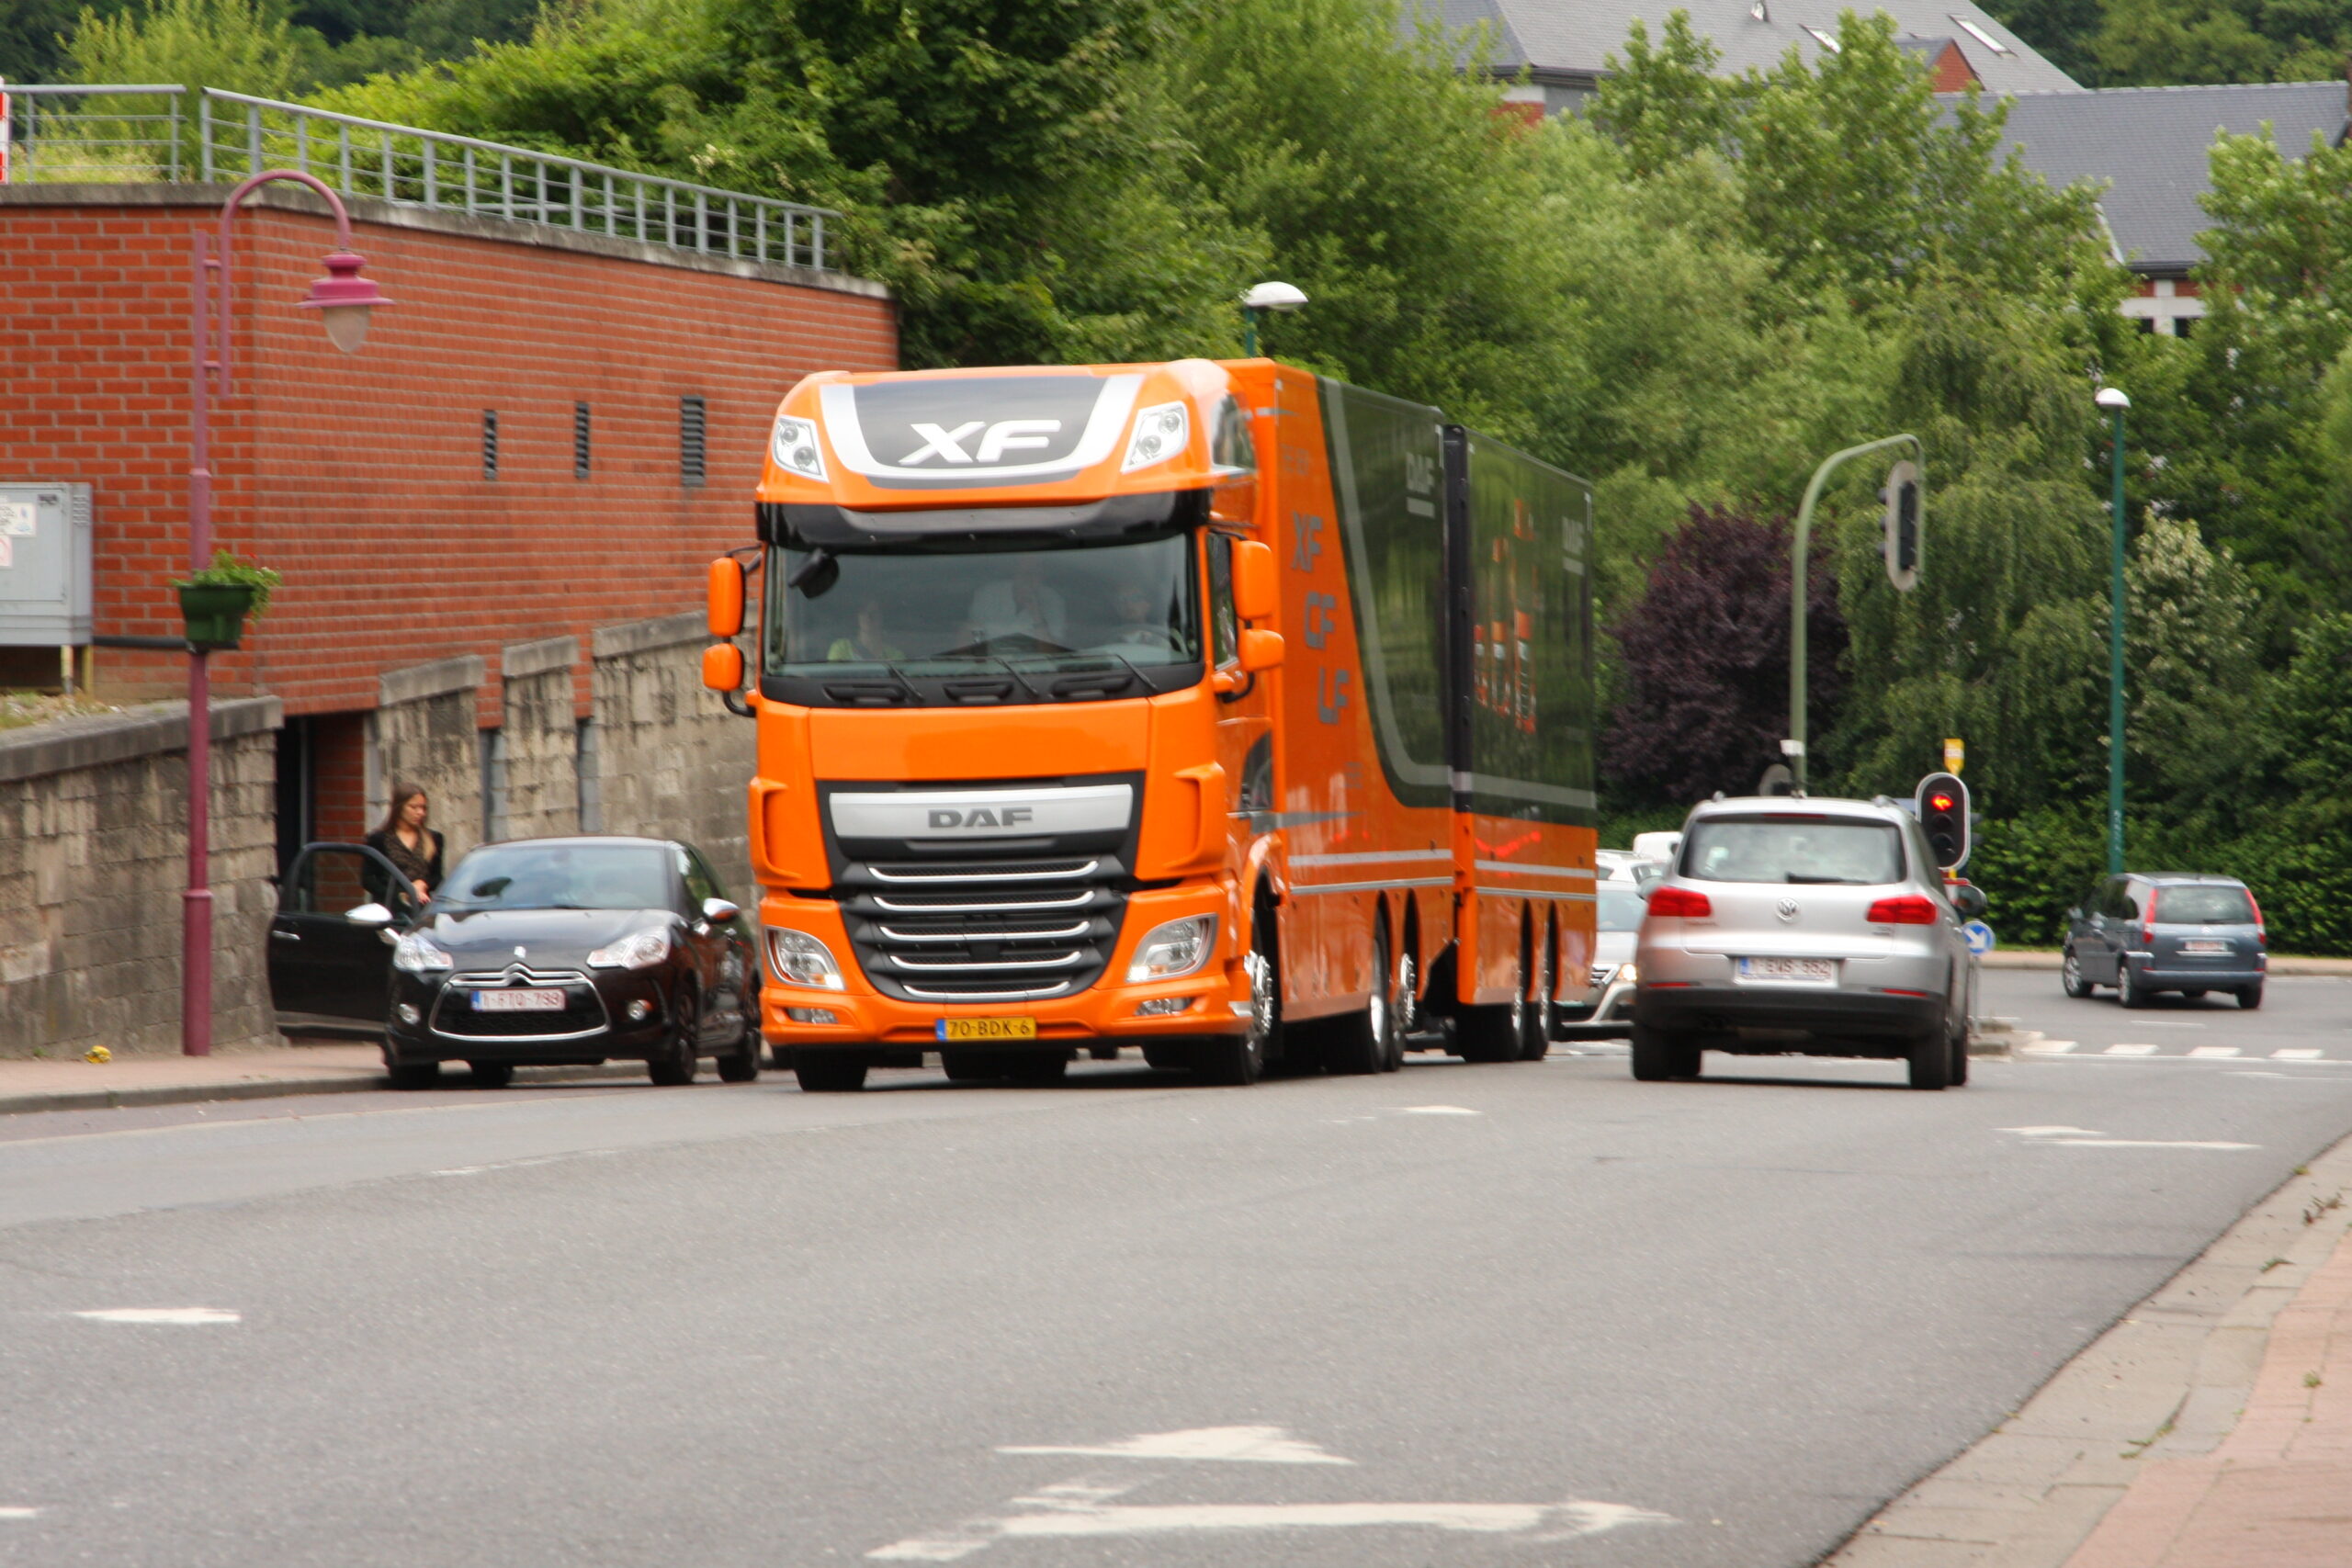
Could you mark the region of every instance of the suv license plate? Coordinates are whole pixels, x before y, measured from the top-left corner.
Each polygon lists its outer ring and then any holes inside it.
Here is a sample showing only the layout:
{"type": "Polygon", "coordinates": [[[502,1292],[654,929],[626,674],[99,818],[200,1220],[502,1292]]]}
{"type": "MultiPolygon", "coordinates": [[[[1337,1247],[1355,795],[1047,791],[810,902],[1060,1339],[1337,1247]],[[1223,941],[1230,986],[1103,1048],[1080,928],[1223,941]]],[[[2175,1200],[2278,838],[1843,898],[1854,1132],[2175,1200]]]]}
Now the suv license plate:
{"type": "Polygon", "coordinates": [[[2204,940],[2188,940],[2183,942],[2181,950],[2185,953],[2198,954],[2222,954],[2231,952],[2231,944],[2224,941],[2204,940]]]}
{"type": "Polygon", "coordinates": [[[990,1042],[1011,1040],[1031,1040],[1036,1038],[1036,1022],[1032,1017],[981,1017],[972,1018],[941,1019],[936,1021],[936,1038],[943,1042],[990,1042]]]}
{"type": "Polygon", "coordinates": [[[1772,957],[1743,957],[1737,960],[1737,977],[1741,982],[1809,986],[1834,987],[1837,983],[1836,961],[1830,959],[1772,957]]]}
{"type": "Polygon", "coordinates": [[[472,992],[472,1005],[475,1010],[527,1012],[537,1011],[561,1011],[565,1006],[565,993],[560,989],[495,989],[472,992]]]}

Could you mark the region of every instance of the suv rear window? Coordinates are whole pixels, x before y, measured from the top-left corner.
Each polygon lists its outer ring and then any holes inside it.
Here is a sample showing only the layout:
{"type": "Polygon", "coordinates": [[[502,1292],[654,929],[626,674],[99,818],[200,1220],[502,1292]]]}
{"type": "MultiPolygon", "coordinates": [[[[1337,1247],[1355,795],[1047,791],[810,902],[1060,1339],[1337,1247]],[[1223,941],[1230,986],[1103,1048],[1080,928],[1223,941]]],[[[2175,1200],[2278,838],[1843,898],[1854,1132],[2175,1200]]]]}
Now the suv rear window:
{"type": "Polygon", "coordinates": [[[1682,874],[1692,878],[1726,882],[1879,886],[1901,881],[1904,863],[1899,834],[1894,824],[1828,817],[1774,814],[1770,816],[1710,818],[1692,824],[1683,852],[1682,874]]]}
{"type": "Polygon", "coordinates": [[[2157,890],[2155,919],[2165,923],[2254,924],[2255,918],[2248,895],[2244,888],[2233,886],[2203,885],[2165,886],[2157,890]]]}

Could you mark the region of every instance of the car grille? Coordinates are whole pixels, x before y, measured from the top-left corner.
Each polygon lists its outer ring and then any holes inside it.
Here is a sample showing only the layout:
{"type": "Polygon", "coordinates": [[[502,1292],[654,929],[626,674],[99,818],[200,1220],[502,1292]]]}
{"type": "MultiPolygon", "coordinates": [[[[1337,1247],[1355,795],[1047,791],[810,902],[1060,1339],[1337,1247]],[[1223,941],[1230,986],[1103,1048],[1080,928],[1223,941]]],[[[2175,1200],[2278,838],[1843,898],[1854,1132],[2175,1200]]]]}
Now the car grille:
{"type": "Polygon", "coordinates": [[[577,970],[538,971],[518,962],[499,972],[470,972],[453,975],[442,988],[430,1025],[435,1033],[453,1039],[481,1041],[571,1039],[604,1032],[610,1022],[600,995],[587,976],[577,970]],[[566,1006],[561,1011],[482,1012],[471,1007],[472,990],[560,987],[565,991],[566,1006]]]}
{"type": "Polygon", "coordinates": [[[1100,977],[1117,937],[1125,902],[1123,865],[1111,854],[1034,858],[851,862],[835,887],[856,956],[867,978],[888,996],[922,1002],[1014,1002],[1047,999],[1082,990],[1100,977]]]}

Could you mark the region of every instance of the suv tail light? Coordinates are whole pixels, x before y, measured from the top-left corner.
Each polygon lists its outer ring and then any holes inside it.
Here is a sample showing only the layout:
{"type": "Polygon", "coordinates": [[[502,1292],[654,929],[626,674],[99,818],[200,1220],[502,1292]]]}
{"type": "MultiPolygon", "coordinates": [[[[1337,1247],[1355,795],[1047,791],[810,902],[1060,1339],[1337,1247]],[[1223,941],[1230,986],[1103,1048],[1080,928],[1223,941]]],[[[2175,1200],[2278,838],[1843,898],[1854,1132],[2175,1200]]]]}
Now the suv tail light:
{"type": "Polygon", "coordinates": [[[1712,902],[1706,894],[1678,886],[1665,886],[1657,888],[1650,896],[1647,906],[1649,913],[1657,916],[1679,918],[1712,918],[1712,902]]]}
{"type": "Polygon", "coordinates": [[[1912,894],[1876,900],[1866,910],[1867,922],[1905,925],[1929,925],[1940,919],[1940,912],[1933,900],[1922,895],[1912,894]]]}
{"type": "Polygon", "coordinates": [[[2249,887],[2246,891],[2247,902],[2253,913],[2253,922],[2256,927],[2257,940],[2267,943],[2263,916],[2258,904],[2249,887]]]}

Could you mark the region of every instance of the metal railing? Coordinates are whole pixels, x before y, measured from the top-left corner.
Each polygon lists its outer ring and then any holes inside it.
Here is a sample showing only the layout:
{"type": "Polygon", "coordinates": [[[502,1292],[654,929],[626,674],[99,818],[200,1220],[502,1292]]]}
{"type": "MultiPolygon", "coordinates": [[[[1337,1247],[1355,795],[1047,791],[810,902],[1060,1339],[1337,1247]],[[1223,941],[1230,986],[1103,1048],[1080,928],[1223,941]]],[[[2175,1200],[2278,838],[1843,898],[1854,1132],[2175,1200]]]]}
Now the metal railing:
{"type": "Polygon", "coordinates": [[[208,88],[197,93],[193,119],[184,111],[185,87],[43,85],[6,88],[24,105],[11,107],[15,149],[11,178],[18,182],[235,180],[266,169],[298,169],[319,177],[343,194],[427,209],[541,224],[708,254],[823,269],[830,267],[828,223],[834,211],[480,140],[208,88]]]}

